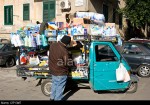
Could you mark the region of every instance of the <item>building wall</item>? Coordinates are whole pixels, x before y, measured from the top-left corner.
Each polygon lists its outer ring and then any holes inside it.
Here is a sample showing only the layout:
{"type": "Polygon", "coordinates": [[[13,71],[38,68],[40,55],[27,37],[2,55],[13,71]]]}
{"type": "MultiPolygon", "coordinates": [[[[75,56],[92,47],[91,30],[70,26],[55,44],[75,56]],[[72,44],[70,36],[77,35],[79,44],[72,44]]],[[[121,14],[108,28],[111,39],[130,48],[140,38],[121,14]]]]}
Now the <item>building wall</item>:
{"type": "MultiPolygon", "coordinates": [[[[3,21],[4,19],[3,15],[4,13],[3,8],[4,0],[0,0],[0,15],[1,13],[0,20],[0,29],[2,30],[3,21]]],[[[1,31],[0,30],[0,32],[1,32],[1,31]]]]}
{"type": "Polygon", "coordinates": [[[89,11],[93,12],[102,13],[103,11],[102,6],[103,8],[103,0],[89,0],[89,5],[88,3],[89,11]]]}
{"type": "MultiPolygon", "coordinates": [[[[119,28],[119,13],[118,16],[116,18],[116,22],[117,22],[116,26],[119,34],[120,34],[124,37],[125,36],[124,31],[125,27],[127,27],[126,19],[122,16],[122,28],[119,28]]],[[[118,7],[120,8],[124,8],[125,7],[125,3],[124,0],[118,0],[118,7]]]]}
{"type": "Polygon", "coordinates": [[[118,0],[89,0],[89,5],[88,3],[89,9],[89,11],[93,12],[102,13],[103,15],[103,4],[106,4],[108,7],[108,22],[113,22],[113,9],[117,7],[116,2],[118,0]]]}
{"type": "Polygon", "coordinates": [[[69,13],[73,15],[75,12],[80,11],[87,11],[88,9],[88,0],[83,0],[84,4],[81,6],[75,6],[75,0],[69,0],[71,3],[71,10],[69,11],[62,11],[60,5],[61,0],[56,0],[56,20],[61,21],[65,21],[65,14],[68,14],[69,13]]]}
{"type": "MultiPolygon", "coordinates": [[[[26,25],[27,24],[35,24],[37,20],[41,22],[43,21],[43,1],[47,1],[45,0],[0,0],[0,14],[2,14],[0,18],[1,23],[0,24],[0,33],[7,33],[16,32],[17,29],[21,27],[26,25]],[[8,6],[9,5],[13,5],[13,25],[4,25],[4,6],[8,6]],[[23,4],[26,4],[24,3],[29,3],[30,5],[30,21],[23,21],[23,4]]],[[[75,6],[75,0],[69,0],[71,3],[71,10],[69,11],[61,11],[60,4],[61,0],[56,0],[56,14],[55,12],[56,20],[59,21],[65,21],[65,14],[69,13],[72,14],[73,14],[78,11],[90,11],[92,12],[103,13],[103,3],[106,3],[108,5],[109,9],[109,18],[108,22],[112,22],[113,20],[113,8],[118,6],[114,3],[117,0],[83,0],[84,2],[82,6],[75,6]]],[[[119,5],[120,8],[124,6],[124,4],[123,0],[119,0],[120,4],[119,5]]],[[[118,21],[116,21],[117,27],[118,25],[118,21]]],[[[116,15],[116,20],[118,20],[117,17],[116,15]]],[[[48,1],[50,0],[46,0],[48,1]]]]}
{"type": "MultiPolygon", "coordinates": [[[[27,24],[35,24],[37,20],[41,22],[43,21],[43,1],[47,1],[45,0],[38,0],[40,1],[36,0],[0,0],[0,14],[2,14],[0,18],[1,23],[0,24],[0,33],[5,33],[16,32],[17,29],[21,27],[26,25],[27,24]],[[4,6],[8,6],[9,5],[13,5],[13,25],[4,25],[4,6]],[[25,4],[28,3],[30,4],[30,20],[28,21],[23,21],[23,4],[25,4]]],[[[55,15],[57,19],[61,21],[62,19],[64,22],[65,18],[65,14],[67,13],[71,13],[72,14],[76,12],[77,11],[86,11],[87,9],[87,1],[89,0],[82,0],[84,1],[84,5],[82,6],[76,7],[75,4],[75,0],[69,0],[71,3],[71,11],[63,12],[61,10],[60,5],[59,5],[61,0],[56,0],[56,15],[55,15]]],[[[48,1],[50,0],[46,0],[48,1]]]]}
{"type": "Polygon", "coordinates": [[[3,2],[2,4],[2,0],[0,0],[1,2],[0,1],[1,6],[0,7],[2,8],[0,12],[1,12],[1,14],[4,14],[4,6],[14,5],[13,6],[13,25],[4,25],[4,15],[1,16],[0,19],[1,20],[0,27],[0,33],[5,33],[16,32],[16,30],[23,26],[25,26],[27,24],[35,24],[37,20],[40,21],[42,21],[42,11],[43,13],[42,9],[43,10],[42,6],[42,2],[34,2],[34,0],[3,0],[3,2]],[[30,20],[28,21],[23,21],[23,4],[25,4],[28,3],[30,4],[30,20]]]}

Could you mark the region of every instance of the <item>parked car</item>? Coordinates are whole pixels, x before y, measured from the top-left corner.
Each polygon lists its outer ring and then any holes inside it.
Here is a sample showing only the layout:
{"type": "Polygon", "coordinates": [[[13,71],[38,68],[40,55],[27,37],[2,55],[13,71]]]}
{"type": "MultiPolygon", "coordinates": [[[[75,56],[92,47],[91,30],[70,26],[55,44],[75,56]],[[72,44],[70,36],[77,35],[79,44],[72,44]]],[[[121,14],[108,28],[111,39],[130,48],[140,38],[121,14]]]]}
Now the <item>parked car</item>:
{"type": "Polygon", "coordinates": [[[133,40],[134,39],[127,41],[129,42],[124,42],[123,46],[122,46],[120,51],[122,55],[126,60],[129,64],[131,66],[132,70],[133,73],[137,73],[140,77],[149,77],[150,75],[150,41],[148,40],[137,40],[135,39],[133,40]]]}
{"type": "Polygon", "coordinates": [[[150,42],[150,40],[148,39],[135,38],[132,38],[128,41],[133,42],[142,42],[140,43],[150,42]]]}
{"type": "Polygon", "coordinates": [[[0,65],[5,65],[7,67],[11,67],[15,65],[16,63],[16,59],[15,61],[16,58],[17,48],[13,47],[12,46],[9,40],[5,39],[0,39],[0,65]]]}

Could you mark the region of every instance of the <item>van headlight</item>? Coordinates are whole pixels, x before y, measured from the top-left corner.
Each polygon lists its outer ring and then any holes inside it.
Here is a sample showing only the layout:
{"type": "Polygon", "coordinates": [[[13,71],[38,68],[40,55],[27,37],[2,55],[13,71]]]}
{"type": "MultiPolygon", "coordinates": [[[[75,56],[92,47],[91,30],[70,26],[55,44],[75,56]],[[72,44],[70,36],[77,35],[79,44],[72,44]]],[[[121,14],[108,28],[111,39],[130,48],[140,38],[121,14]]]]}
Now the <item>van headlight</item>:
{"type": "Polygon", "coordinates": [[[129,69],[128,74],[131,75],[131,70],[130,71],[129,69]]]}

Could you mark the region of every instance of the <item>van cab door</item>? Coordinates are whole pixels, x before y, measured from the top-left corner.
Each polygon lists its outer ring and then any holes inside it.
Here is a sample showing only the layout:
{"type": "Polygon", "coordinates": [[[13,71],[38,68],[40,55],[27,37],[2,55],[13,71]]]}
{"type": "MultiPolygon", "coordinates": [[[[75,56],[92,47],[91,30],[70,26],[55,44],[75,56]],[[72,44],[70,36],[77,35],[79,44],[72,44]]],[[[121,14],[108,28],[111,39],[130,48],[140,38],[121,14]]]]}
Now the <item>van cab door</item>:
{"type": "Polygon", "coordinates": [[[91,51],[90,57],[93,57],[89,59],[92,59],[90,65],[90,83],[92,88],[97,91],[100,90],[111,90],[120,89],[124,89],[128,87],[128,83],[120,82],[119,84],[116,80],[116,70],[119,66],[121,57],[120,55],[114,46],[111,42],[96,42],[98,43],[93,43],[92,46],[91,51]]]}

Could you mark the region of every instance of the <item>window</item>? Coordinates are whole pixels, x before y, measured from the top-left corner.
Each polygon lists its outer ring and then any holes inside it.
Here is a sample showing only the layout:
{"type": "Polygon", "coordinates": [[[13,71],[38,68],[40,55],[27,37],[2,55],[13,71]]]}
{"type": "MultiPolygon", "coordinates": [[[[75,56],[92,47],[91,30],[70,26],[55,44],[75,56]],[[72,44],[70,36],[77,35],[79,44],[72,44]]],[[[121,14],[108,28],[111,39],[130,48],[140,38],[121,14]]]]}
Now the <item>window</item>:
{"type": "Polygon", "coordinates": [[[5,52],[10,51],[11,50],[11,46],[9,45],[8,45],[2,50],[5,52]]]}
{"type": "Polygon", "coordinates": [[[12,5],[10,6],[4,6],[4,24],[7,25],[13,25],[13,6],[12,5]]]}
{"type": "Polygon", "coordinates": [[[122,14],[119,14],[119,28],[122,29],[122,14]]]}
{"type": "Polygon", "coordinates": [[[113,23],[115,23],[116,19],[116,9],[113,9],[113,23]]]}
{"type": "Polygon", "coordinates": [[[103,5],[103,13],[105,17],[105,21],[108,22],[108,6],[104,4],[103,5]]]}
{"type": "Polygon", "coordinates": [[[134,54],[138,55],[142,55],[143,53],[141,49],[136,45],[132,44],[126,44],[123,49],[123,54],[132,54],[136,55],[134,54]]]}
{"type": "Polygon", "coordinates": [[[23,4],[23,20],[30,20],[30,11],[29,4],[23,4]]]}
{"type": "Polygon", "coordinates": [[[0,51],[4,46],[4,44],[0,44],[0,51]]]}
{"type": "Polygon", "coordinates": [[[46,22],[53,20],[55,17],[55,6],[56,2],[55,4],[56,1],[54,0],[50,0],[52,1],[47,1],[43,2],[43,21],[46,22]]]}
{"type": "Polygon", "coordinates": [[[113,51],[110,47],[111,46],[105,45],[96,45],[95,48],[96,56],[96,60],[97,62],[104,61],[102,62],[107,61],[117,61],[118,60],[117,57],[113,51]]]}

